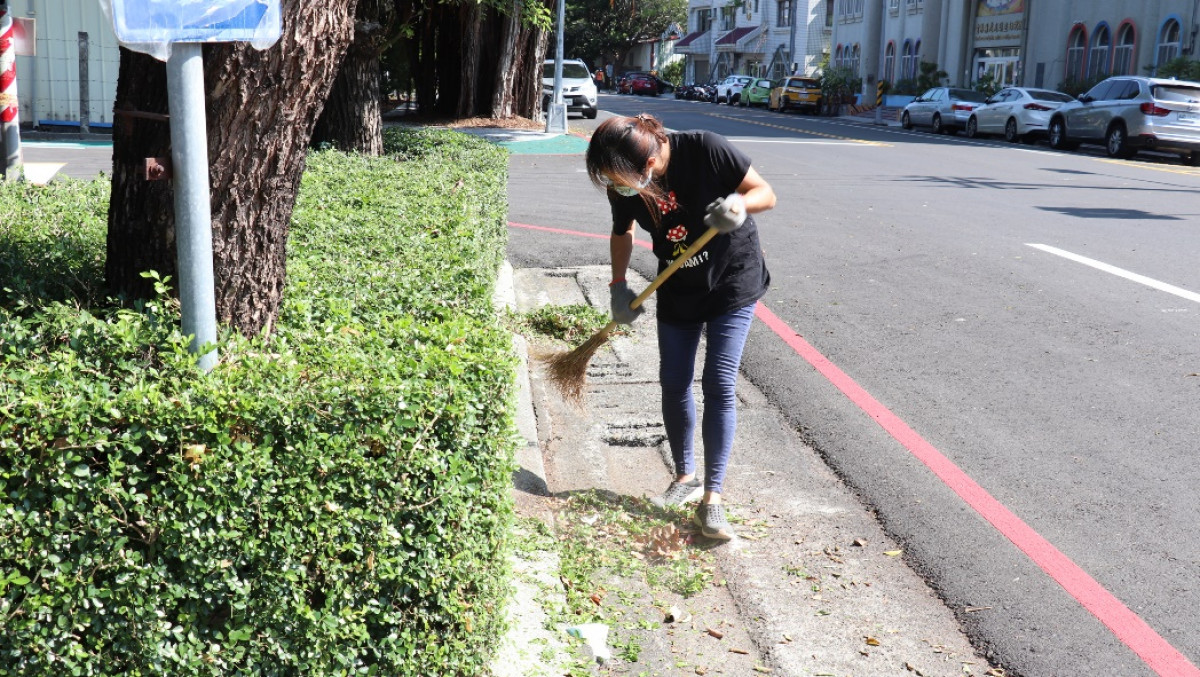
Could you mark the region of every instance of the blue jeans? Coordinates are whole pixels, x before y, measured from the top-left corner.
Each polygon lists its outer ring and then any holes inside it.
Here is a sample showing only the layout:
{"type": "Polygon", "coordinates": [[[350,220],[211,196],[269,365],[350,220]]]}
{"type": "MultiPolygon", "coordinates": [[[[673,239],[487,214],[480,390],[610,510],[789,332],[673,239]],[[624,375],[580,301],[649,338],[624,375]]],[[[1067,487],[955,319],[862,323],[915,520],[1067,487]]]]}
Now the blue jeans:
{"type": "Polygon", "coordinates": [[[736,407],[735,388],[743,350],[754,315],[755,302],[704,323],[674,324],[662,321],[657,323],[660,360],[660,379],[662,390],[662,409],[665,429],[672,452],[677,476],[695,473],[693,441],[696,424],[696,407],[692,391],[696,358],[702,330],[707,334],[707,345],[701,381],[704,404],[702,435],[705,458],[705,490],[720,493],[732,447],[736,428],[736,407]]]}

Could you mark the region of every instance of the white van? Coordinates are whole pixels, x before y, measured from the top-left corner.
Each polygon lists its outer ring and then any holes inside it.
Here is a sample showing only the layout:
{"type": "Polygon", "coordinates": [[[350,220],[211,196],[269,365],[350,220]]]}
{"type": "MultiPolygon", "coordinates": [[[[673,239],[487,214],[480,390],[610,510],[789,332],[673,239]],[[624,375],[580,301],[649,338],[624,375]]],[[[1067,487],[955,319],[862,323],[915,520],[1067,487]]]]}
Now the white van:
{"type": "MultiPolygon", "coordinates": [[[[597,117],[598,110],[597,105],[598,91],[592,75],[585,64],[579,60],[568,60],[564,59],[562,63],[562,89],[563,101],[567,106],[568,112],[581,112],[585,118],[593,119],[597,117]]],[[[546,60],[543,66],[542,81],[543,99],[542,104],[543,112],[547,110],[553,98],[555,60],[546,60]]]]}

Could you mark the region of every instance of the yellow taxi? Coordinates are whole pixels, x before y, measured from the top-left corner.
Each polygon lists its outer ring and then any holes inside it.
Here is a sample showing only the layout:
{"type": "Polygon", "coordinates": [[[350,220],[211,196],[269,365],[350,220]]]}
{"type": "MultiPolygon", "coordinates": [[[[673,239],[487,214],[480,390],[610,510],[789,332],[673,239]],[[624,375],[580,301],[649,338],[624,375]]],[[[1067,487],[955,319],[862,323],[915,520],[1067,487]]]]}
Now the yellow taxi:
{"type": "Polygon", "coordinates": [[[768,108],[780,112],[793,109],[798,109],[815,114],[820,114],[822,101],[821,96],[821,87],[819,79],[809,77],[792,76],[779,79],[771,91],[768,102],[768,108]]]}

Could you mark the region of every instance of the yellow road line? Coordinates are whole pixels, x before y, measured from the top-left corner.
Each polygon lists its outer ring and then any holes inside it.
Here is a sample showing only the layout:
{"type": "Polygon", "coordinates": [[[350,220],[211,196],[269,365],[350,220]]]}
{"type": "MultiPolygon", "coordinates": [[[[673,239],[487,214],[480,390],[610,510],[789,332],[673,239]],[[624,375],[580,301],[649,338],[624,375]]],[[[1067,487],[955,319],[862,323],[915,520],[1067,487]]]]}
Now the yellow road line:
{"type": "Polygon", "coordinates": [[[1184,168],[1168,166],[1162,166],[1125,160],[1097,158],[1098,161],[1108,163],[1132,167],[1192,176],[1200,176],[1200,168],[1184,168]]]}
{"type": "Polygon", "coordinates": [[[871,141],[849,137],[805,130],[738,117],[730,116],[714,113],[703,113],[706,115],[717,118],[747,123],[790,132],[797,134],[808,135],[852,142],[870,146],[885,147],[892,147],[894,144],[871,141]]]}

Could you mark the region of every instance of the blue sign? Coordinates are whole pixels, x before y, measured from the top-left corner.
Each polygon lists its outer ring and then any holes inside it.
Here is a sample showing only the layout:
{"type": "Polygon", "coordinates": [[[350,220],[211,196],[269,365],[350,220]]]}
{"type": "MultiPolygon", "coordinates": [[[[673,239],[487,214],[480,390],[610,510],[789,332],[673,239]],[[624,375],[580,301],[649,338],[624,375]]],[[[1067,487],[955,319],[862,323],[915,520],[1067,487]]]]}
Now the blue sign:
{"type": "Polygon", "coordinates": [[[225,42],[275,42],[281,35],[281,19],[280,0],[111,0],[115,32],[120,41],[126,43],[225,42]]]}

